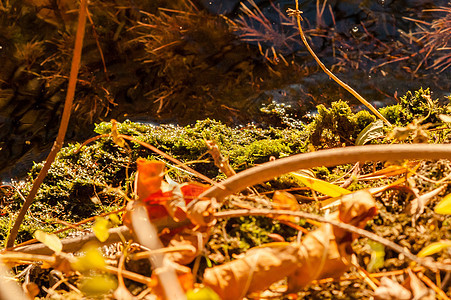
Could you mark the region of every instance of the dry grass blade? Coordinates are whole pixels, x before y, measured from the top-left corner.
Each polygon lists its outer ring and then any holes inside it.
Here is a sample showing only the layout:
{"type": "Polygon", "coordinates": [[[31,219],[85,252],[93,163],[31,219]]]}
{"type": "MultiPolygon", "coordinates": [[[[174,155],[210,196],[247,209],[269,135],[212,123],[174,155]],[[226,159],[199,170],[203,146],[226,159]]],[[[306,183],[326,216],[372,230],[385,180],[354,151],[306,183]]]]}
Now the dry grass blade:
{"type": "Polygon", "coordinates": [[[441,12],[445,14],[445,16],[435,20],[430,23],[422,22],[419,20],[411,20],[417,23],[418,27],[422,30],[418,33],[421,37],[418,39],[425,41],[424,51],[427,53],[419,65],[420,66],[428,60],[430,56],[432,57],[436,57],[431,65],[426,68],[429,69],[434,69],[442,72],[451,66],[451,7],[440,7],[442,8],[425,10],[431,12],[441,12]],[[429,29],[419,25],[420,23],[429,27],[429,29]]]}

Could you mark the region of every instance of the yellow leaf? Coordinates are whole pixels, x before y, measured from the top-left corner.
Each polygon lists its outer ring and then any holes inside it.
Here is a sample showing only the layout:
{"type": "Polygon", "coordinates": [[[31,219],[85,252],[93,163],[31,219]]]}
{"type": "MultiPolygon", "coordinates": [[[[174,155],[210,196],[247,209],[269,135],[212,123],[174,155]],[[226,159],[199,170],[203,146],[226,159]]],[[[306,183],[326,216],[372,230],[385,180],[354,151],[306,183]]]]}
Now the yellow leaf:
{"type": "Polygon", "coordinates": [[[55,252],[58,253],[62,251],[62,244],[60,240],[55,234],[51,234],[44,232],[40,230],[36,230],[34,233],[35,238],[39,241],[46,245],[49,248],[55,252]]]}
{"type": "Polygon", "coordinates": [[[100,217],[96,217],[95,220],[94,224],[92,227],[92,229],[95,235],[100,242],[104,242],[108,239],[109,235],[108,229],[110,228],[110,223],[107,219],[100,217]]]}
{"type": "Polygon", "coordinates": [[[121,223],[121,221],[117,214],[113,214],[109,215],[109,220],[115,225],[120,225],[121,223]]]}
{"type": "Polygon", "coordinates": [[[417,255],[419,257],[423,257],[435,254],[446,248],[451,247],[451,241],[449,240],[443,240],[441,241],[432,243],[421,250],[417,255]]]}
{"type": "Polygon", "coordinates": [[[385,249],[383,245],[377,242],[374,242],[370,241],[368,243],[371,249],[371,259],[367,266],[367,271],[371,273],[376,271],[384,266],[385,258],[385,249]]]}
{"type": "Polygon", "coordinates": [[[81,249],[85,254],[79,257],[71,264],[74,269],[80,272],[85,272],[89,270],[98,269],[102,270],[105,267],[106,263],[102,255],[96,246],[92,244],[89,244],[81,249]]]}
{"type": "Polygon", "coordinates": [[[448,194],[437,204],[435,208],[435,212],[439,214],[451,214],[451,194],[448,194]]]}
{"type": "Polygon", "coordinates": [[[302,183],[311,189],[331,197],[338,197],[347,194],[352,193],[348,190],[327,182],[322,180],[298,173],[293,172],[289,173],[302,183]]]}
{"type": "Polygon", "coordinates": [[[108,275],[97,275],[83,279],[80,285],[80,290],[86,294],[92,296],[100,296],[104,295],[117,288],[117,282],[112,276],[108,275]]]}
{"type": "Polygon", "coordinates": [[[220,297],[211,289],[207,287],[202,287],[204,288],[198,288],[190,290],[186,293],[186,296],[188,300],[220,300],[220,297]]]}

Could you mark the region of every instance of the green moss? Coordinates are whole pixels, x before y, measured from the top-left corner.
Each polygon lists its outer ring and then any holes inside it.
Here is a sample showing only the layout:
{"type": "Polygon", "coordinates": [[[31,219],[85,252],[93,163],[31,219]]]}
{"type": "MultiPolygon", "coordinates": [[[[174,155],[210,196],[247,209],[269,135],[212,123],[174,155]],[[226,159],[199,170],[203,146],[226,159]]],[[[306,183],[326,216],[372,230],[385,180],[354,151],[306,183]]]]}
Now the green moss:
{"type": "Polygon", "coordinates": [[[317,106],[318,114],[309,126],[311,133],[310,140],[313,145],[319,148],[324,148],[335,147],[345,145],[354,145],[357,135],[368,125],[377,119],[367,111],[361,111],[357,113],[353,113],[347,103],[340,100],[331,104],[331,108],[327,108],[323,105],[317,106]]]}
{"type": "Polygon", "coordinates": [[[404,96],[400,98],[400,103],[380,109],[381,114],[385,116],[393,125],[404,126],[413,121],[414,119],[423,120],[423,123],[435,123],[440,122],[438,115],[447,113],[447,105],[440,105],[438,100],[432,100],[430,89],[421,89],[414,92],[408,91],[404,96]]]}
{"type": "MultiPolygon", "coordinates": [[[[271,156],[278,158],[307,151],[312,145],[318,148],[326,148],[354,144],[357,136],[367,125],[374,121],[375,117],[366,111],[353,113],[346,102],[340,101],[331,104],[330,108],[318,105],[318,115],[303,129],[259,128],[253,125],[245,127],[231,128],[217,121],[207,119],[185,127],[170,125],[155,126],[127,121],[118,124],[118,131],[154,146],[184,163],[207,157],[210,161],[190,165],[197,171],[217,181],[225,176],[219,172],[207,154],[206,140],[212,140],[217,143],[223,155],[229,158],[232,168],[239,171],[268,161],[271,156]]],[[[130,193],[128,186],[132,181],[135,168],[135,162],[138,157],[161,159],[158,155],[136,143],[128,142],[129,148],[120,148],[107,137],[96,140],[79,150],[80,144],[69,145],[61,150],[44,181],[30,209],[31,214],[45,223],[49,220],[61,219],[68,222],[76,222],[117,206],[124,201],[115,194],[104,191],[106,187],[114,187],[130,193]],[[102,204],[95,203],[90,199],[95,195],[102,204]]],[[[446,113],[446,107],[438,105],[437,101],[430,101],[428,90],[421,90],[414,93],[408,93],[397,106],[390,107],[380,110],[395,124],[408,122],[421,116],[431,122],[435,122],[439,113],[446,113]]],[[[332,168],[314,168],[317,177],[330,182],[339,179],[350,169],[351,164],[332,168]]],[[[282,176],[258,188],[264,189],[281,189],[297,186],[290,176],[282,176]]],[[[21,186],[22,193],[26,196],[31,187],[32,180],[36,177],[44,164],[38,163],[30,170],[29,177],[21,186]]],[[[195,180],[191,175],[179,170],[174,170],[169,174],[179,182],[195,180]]],[[[12,213],[20,208],[22,201],[17,195],[6,197],[12,213]]],[[[95,131],[99,134],[110,134],[112,125],[109,121],[97,125],[95,131]]],[[[0,237],[5,237],[9,227],[9,218],[0,216],[0,237]]],[[[35,228],[24,225],[23,239],[30,237],[35,228]]],[[[255,245],[266,240],[258,238],[253,242],[247,237],[244,247],[255,245]]],[[[361,182],[350,185],[351,190],[367,187],[370,183],[361,182]]],[[[436,131],[436,135],[446,136],[445,131],[436,131]]],[[[251,227],[249,232],[256,232],[251,227]]],[[[267,233],[263,231],[262,238],[267,233]]]]}

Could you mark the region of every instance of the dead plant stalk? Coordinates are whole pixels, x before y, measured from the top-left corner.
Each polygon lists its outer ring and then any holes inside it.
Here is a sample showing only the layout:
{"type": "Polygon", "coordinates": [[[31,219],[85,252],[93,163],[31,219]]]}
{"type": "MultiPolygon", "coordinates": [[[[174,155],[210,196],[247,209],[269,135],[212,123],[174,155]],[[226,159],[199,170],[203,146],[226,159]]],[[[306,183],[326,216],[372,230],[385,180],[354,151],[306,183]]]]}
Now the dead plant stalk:
{"type": "Polygon", "coordinates": [[[21,209],[10,232],[6,245],[7,248],[12,247],[19,231],[20,226],[40,186],[44,180],[57,154],[62,147],[70,118],[75,91],[80,64],[85,30],[87,9],[87,0],[81,0],[79,11],[78,22],[71,68],[67,91],[62,118],[57,136],[51,151],[46,159],[44,166],[40,171],[21,209]]]}
{"type": "Polygon", "coordinates": [[[324,72],[329,76],[336,82],[345,89],[349,92],[355,97],[380,119],[384,121],[389,127],[392,124],[375,108],[365,99],[357,92],[348,85],[342,81],[329,70],[320,60],[309,45],[302,29],[301,22],[302,19],[301,14],[302,13],[299,9],[299,5],[298,0],[296,0],[296,6],[295,10],[289,9],[288,12],[291,15],[295,15],[297,20],[298,29],[299,29],[300,36],[305,46],[309,52],[324,72]]]}

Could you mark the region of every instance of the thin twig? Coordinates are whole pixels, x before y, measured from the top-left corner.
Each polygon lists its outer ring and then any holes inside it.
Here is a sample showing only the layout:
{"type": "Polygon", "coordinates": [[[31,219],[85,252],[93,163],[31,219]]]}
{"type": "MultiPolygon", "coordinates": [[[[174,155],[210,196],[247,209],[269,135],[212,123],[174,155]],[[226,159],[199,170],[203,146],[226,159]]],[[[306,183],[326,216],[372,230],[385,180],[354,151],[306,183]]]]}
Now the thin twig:
{"type": "Polygon", "coordinates": [[[225,211],[214,213],[215,218],[225,218],[249,216],[268,216],[272,217],[277,216],[294,216],[309,219],[320,222],[330,224],[337,227],[360,235],[375,241],[401,254],[422,266],[435,270],[451,271],[451,264],[446,264],[435,262],[420,258],[413,254],[408,250],[385,238],[379,236],[371,232],[364,230],[352,225],[334,220],[327,219],[321,216],[305,212],[299,211],[278,210],[260,209],[243,209],[239,210],[225,211]]]}
{"type": "Polygon", "coordinates": [[[78,24],[75,41],[74,51],[66,97],[61,122],[57,136],[57,137],[43,167],[40,171],[20,211],[10,232],[6,245],[7,248],[12,247],[19,231],[20,226],[38,190],[63,144],[69,122],[76,85],[81,58],[86,20],[87,0],[81,0],[79,11],[78,24]]]}

